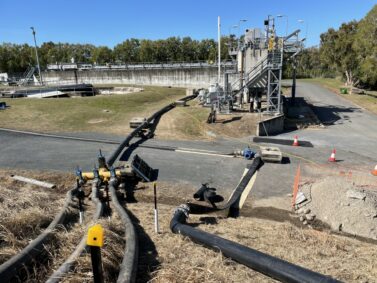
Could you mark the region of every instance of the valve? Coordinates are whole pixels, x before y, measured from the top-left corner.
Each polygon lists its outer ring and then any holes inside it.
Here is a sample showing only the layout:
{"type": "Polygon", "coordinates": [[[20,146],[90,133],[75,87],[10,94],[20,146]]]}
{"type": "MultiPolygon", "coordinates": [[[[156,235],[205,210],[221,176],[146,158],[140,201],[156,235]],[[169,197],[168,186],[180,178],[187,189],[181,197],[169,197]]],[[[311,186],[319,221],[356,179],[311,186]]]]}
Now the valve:
{"type": "Polygon", "coordinates": [[[81,187],[85,182],[85,181],[82,174],[82,170],[77,166],[75,173],[76,175],[77,184],[77,188],[81,187]]]}
{"type": "Polygon", "coordinates": [[[102,153],[101,148],[99,151],[98,159],[99,169],[108,169],[105,157],[102,153]]]}

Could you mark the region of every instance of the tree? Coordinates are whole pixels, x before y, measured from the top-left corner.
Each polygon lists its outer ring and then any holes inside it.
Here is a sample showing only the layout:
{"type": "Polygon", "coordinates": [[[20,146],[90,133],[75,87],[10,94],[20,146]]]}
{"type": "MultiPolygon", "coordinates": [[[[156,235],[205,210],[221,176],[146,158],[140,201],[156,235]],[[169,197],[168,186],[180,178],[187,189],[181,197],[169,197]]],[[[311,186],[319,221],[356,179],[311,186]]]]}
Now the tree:
{"type": "Polygon", "coordinates": [[[113,57],[112,50],[109,48],[105,46],[101,46],[94,49],[93,56],[93,61],[97,63],[98,64],[104,64],[113,62],[113,57]]]}
{"type": "Polygon", "coordinates": [[[140,45],[140,41],[137,39],[132,38],[126,40],[119,44],[114,47],[114,58],[118,61],[129,63],[138,62],[140,58],[139,59],[140,45]]]}
{"type": "Polygon", "coordinates": [[[325,33],[321,34],[320,39],[321,37],[320,57],[324,65],[329,68],[342,74],[346,79],[346,85],[353,85],[357,84],[358,66],[358,62],[357,55],[353,47],[358,24],[355,20],[350,22],[342,24],[339,30],[330,29],[325,33]]]}
{"type": "Polygon", "coordinates": [[[139,60],[141,62],[155,62],[155,50],[154,46],[153,41],[144,39],[140,41],[140,45],[139,60]]]}
{"type": "Polygon", "coordinates": [[[375,5],[365,18],[360,21],[353,46],[355,51],[356,52],[360,67],[360,80],[365,84],[373,86],[377,86],[377,5],[375,5]]]}

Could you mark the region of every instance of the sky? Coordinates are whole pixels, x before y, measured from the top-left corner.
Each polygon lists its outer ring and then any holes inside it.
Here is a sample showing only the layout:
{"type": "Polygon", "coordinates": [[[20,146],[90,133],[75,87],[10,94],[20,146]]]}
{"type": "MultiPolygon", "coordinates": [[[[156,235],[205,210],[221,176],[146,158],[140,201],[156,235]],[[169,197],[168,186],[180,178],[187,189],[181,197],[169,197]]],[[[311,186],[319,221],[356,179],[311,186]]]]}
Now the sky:
{"type": "Polygon", "coordinates": [[[307,34],[307,46],[319,45],[319,35],[331,27],[338,28],[342,22],[361,19],[376,4],[377,0],[271,0],[267,1],[243,0],[137,0],[31,0],[0,0],[0,42],[23,43],[34,44],[30,27],[36,28],[38,44],[49,41],[58,42],[81,43],[88,43],[112,47],[128,38],[163,39],[172,36],[189,36],[194,39],[217,38],[217,16],[221,16],[221,34],[227,35],[231,32],[239,35],[247,28],[263,27],[263,20],[269,15],[285,15],[276,19],[277,30],[281,35],[285,34],[288,19],[288,30],[292,31],[299,28],[303,31],[303,36],[307,34]],[[241,19],[248,22],[241,22],[240,29],[231,27],[238,24],[241,19]]]}

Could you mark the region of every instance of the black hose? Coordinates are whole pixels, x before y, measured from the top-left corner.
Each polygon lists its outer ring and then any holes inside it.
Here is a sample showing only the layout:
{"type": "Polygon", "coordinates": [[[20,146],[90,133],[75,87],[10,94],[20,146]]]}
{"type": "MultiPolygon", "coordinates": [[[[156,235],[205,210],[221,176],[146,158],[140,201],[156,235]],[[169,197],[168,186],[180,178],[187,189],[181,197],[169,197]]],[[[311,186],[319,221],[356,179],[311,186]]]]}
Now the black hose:
{"type": "MultiPolygon", "coordinates": [[[[125,148],[129,146],[130,141],[144,129],[148,128],[150,123],[151,122],[155,119],[159,119],[161,116],[175,107],[176,107],[176,103],[174,102],[164,107],[156,112],[151,116],[143,123],[129,134],[122,142],[117,148],[110,156],[108,160],[108,165],[112,167],[113,164],[125,148]]],[[[188,101],[193,99],[197,96],[195,93],[194,95],[188,96],[185,97],[180,99],[179,101],[188,101]]]]}
{"type": "Polygon", "coordinates": [[[182,205],[177,208],[170,223],[170,227],[173,233],[178,233],[188,237],[193,241],[220,252],[225,256],[230,258],[257,271],[282,282],[296,283],[341,282],[326,276],[312,271],[264,253],[258,251],[212,234],[194,228],[185,224],[188,217],[189,209],[188,205],[182,205]]]}
{"type": "MultiPolygon", "coordinates": [[[[67,214],[67,210],[72,198],[72,190],[67,193],[67,197],[63,207],[59,214],[55,216],[54,220],[50,224],[42,233],[20,252],[4,263],[0,267],[0,274],[1,282],[8,282],[14,277],[20,269],[31,264],[33,260],[45,250],[45,244],[50,238],[57,225],[62,224],[67,214]]],[[[119,156],[125,147],[129,146],[129,142],[140,132],[145,128],[147,128],[150,122],[157,118],[158,118],[175,107],[177,103],[171,103],[158,111],[148,118],[147,121],[131,132],[110,157],[108,163],[111,167],[115,161],[119,156]]],[[[61,267],[58,271],[51,276],[48,282],[59,282],[59,277],[68,272],[74,263],[68,259],[61,267]],[[57,279],[51,278],[55,275],[58,275],[57,279]]],[[[97,199],[93,199],[97,204],[97,208],[93,218],[98,219],[103,211],[103,204],[97,199]]],[[[30,133],[35,135],[48,136],[60,138],[73,139],[98,142],[98,140],[71,137],[55,136],[46,134],[30,133]]],[[[80,242],[75,251],[71,256],[75,254],[80,254],[85,246],[86,235],[80,242]]],[[[197,96],[195,93],[194,95],[184,97],[179,101],[189,101],[197,96]]],[[[118,143],[111,141],[102,141],[100,142],[113,143],[118,143]]],[[[133,271],[133,277],[137,273],[133,271]]],[[[132,243],[128,243],[128,245],[132,245],[132,243]]],[[[132,228],[133,229],[132,223],[130,221],[132,228]]],[[[136,237],[134,236],[136,244],[136,237]]],[[[8,130],[6,129],[0,129],[1,130],[8,130]]],[[[128,217],[125,211],[126,217],[128,217]]],[[[125,257],[123,261],[125,263],[125,257]]]]}
{"type": "Polygon", "coordinates": [[[111,179],[109,183],[109,190],[111,195],[112,201],[124,225],[125,229],[125,235],[126,245],[123,260],[120,266],[120,269],[117,281],[119,283],[130,283],[135,282],[136,277],[136,273],[138,261],[138,242],[134,226],[130,218],[127,213],[123,207],[120,203],[117,197],[115,187],[114,187],[116,180],[111,179]]]}
{"type": "Polygon", "coordinates": [[[7,261],[3,263],[0,267],[0,276],[1,282],[7,282],[11,280],[16,275],[18,271],[32,263],[34,259],[43,252],[45,251],[45,245],[52,235],[57,226],[63,223],[67,214],[68,208],[71,202],[72,196],[72,189],[67,194],[65,202],[63,207],[50,224],[37,238],[33,240],[20,252],[7,261]]]}
{"type": "MultiPolygon", "coordinates": [[[[55,283],[59,282],[69,272],[70,272],[76,263],[77,258],[80,256],[86,247],[87,231],[74,251],[68,258],[49,278],[45,283],[55,283]]],[[[102,214],[104,209],[104,205],[98,197],[98,192],[99,188],[100,180],[93,180],[92,189],[92,200],[96,206],[96,210],[93,216],[94,221],[98,219],[102,214]]]]}

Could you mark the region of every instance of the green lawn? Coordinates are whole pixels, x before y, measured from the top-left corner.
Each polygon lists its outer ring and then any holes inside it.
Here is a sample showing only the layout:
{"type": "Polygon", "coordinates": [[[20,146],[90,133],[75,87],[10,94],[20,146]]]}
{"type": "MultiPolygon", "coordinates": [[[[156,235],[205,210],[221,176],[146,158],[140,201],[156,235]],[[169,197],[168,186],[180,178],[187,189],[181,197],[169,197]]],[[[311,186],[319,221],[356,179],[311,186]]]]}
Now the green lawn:
{"type": "Polygon", "coordinates": [[[340,88],[345,87],[344,82],[337,79],[323,78],[315,78],[311,79],[300,79],[300,81],[315,83],[321,85],[334,92],[362,107],[372,112],[377,114],[377,91],[369,91],[365,92],[370,95],[345,94],[340,94],[340,88]]]}
{"type": "Polygon", "coordinates": [[[124,95],[101,96],[89,97],[67,98],[35,99],[27,99],[23,98],[15,99],[0,99],[12,107],[0,112],[0,127],[48,132],[78,132],[83,131],[122,134],[129,131],[128,123],[131,118],[135,116],[147,117],[155,111],[167,104],[176,100],[181,97],[185,96],[185,89],[181,88],[153,87],[145,87],[143,92],[124,95]]]}

